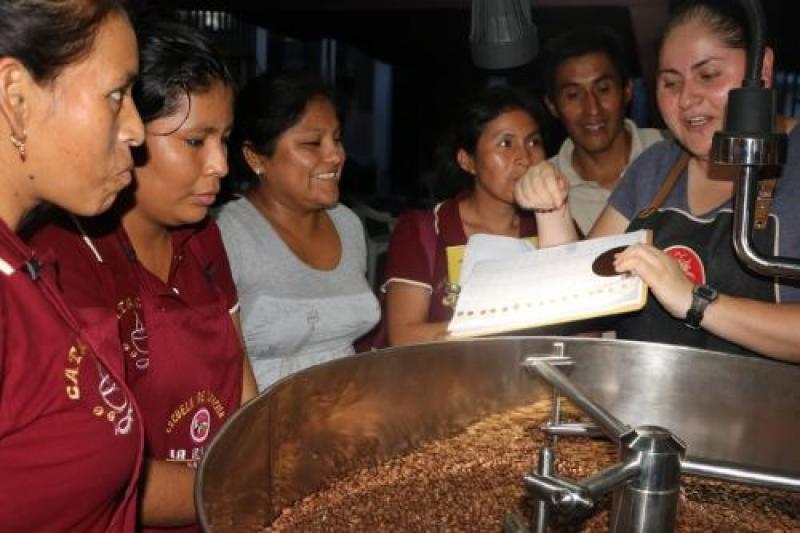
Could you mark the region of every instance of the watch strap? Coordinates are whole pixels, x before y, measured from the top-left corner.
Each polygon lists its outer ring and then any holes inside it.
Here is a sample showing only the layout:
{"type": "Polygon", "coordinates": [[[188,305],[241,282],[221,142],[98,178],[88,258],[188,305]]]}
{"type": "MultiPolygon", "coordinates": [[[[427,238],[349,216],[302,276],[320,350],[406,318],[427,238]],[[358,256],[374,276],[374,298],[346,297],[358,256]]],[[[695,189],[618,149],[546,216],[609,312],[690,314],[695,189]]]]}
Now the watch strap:
{"type": "Polygon", "coordinates": [[[699,329],[706,309],[708,305],[717,299],[718,295],[716,290],[706,285],[696,285],[692,292],[692,301],[684,321],[687,326],[693,329],[699,329]]]}

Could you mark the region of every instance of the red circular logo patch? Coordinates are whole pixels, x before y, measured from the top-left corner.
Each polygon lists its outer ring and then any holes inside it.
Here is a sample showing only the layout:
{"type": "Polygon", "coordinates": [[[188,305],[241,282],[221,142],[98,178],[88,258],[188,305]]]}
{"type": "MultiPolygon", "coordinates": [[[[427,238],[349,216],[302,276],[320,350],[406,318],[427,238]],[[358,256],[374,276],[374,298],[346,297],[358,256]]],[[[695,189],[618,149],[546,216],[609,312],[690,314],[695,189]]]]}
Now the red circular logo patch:
{"type": "Polygon", "coordinates": [[[211,421],[210,412],[205,408],[200,408],[195,414],[191,422],[190,429],[190,434],[193,441],[199,444],[205,441],[209,434],[211,421]]]}
{"type": "Polygon", "coordinates": [[[676,245],[668,247],[664,251],[666,254],[675,259],[688,278],[696,284],[704,284],[706,280],[703,262],[697,253],[692,249],[683,245],[676,245]]]}

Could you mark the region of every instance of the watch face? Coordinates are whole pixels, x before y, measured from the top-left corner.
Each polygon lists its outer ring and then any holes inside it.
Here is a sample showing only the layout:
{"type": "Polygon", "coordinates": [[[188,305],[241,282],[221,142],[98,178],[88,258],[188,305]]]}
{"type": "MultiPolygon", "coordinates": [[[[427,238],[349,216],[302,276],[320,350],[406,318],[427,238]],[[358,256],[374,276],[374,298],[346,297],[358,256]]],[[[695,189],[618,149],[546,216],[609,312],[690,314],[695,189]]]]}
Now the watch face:
{"type": "Polygon", "coordinates": [[[706,300],[711,301],[715,300],[717,296],[717,291],[705,285],[698,285],[694,291],[696,295],[706,300]]]}

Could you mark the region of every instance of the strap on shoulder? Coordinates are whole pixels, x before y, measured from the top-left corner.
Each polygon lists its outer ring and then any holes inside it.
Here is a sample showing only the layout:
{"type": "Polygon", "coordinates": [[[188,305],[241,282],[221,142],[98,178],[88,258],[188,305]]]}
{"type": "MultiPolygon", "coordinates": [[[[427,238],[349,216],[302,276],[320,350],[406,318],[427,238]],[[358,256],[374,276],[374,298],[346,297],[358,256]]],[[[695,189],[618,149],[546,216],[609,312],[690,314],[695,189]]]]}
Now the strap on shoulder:
{"type": "Polygon", "coordinates": [[[639,214],[640,218],[648,215],[663,205],[664,202],[673,190],[676,183],[688,164],[689,160],[689,153],[683,150],[681,155],[671,168],[667,176],[648,207],[639,214]]]}

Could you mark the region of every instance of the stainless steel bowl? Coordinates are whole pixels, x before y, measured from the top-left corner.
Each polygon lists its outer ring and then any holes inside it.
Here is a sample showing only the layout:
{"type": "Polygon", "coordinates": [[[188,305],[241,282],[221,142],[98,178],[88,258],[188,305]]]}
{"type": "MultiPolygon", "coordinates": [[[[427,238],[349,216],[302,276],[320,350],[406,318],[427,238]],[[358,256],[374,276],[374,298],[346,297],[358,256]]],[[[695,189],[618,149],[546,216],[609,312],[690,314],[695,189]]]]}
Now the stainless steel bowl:
{"type": "Polygon", "coordinates": [[[687,443],[687,453],[699,459],[734,463],[755,472],[763,471],[800,479],[800,453],[794,443],[800,432],[800,367],[762,358],[750,358],[668,345],[601,339],[542,337],[508,337],[436,343],[389,349],[338,360],[306,370],[277,383],[236,413],[210,446],[199,468],[196,495],[201,525],[209,532],[257,531],[267,526],[284,507],[320,489],[323,482],[415,448],[424,442],[448,436],[489,414],[550,396],[552,390],[539,378],[519,365],[530,355],[553,355],[556,344],[562,344],[564,355],[576,361],[568,375],[588,396],[629,426],[652,424],[667,428],[687,443]]]}

